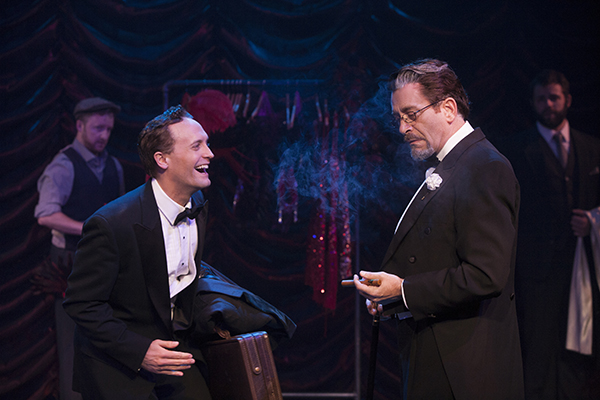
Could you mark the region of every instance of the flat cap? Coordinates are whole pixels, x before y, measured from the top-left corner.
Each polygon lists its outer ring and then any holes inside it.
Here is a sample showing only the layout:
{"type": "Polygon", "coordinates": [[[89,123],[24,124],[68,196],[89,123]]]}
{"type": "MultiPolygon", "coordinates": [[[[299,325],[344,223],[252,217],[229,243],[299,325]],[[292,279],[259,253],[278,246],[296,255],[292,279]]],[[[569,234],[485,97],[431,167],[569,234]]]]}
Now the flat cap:
{"type": "Polygon", "coordinates": [[[73,114],[77,120],[82,114],[98,112],[106,110],[110,110],[115,114],[121,111],[121,107],[109,101],[102,98],[97,97],[93,97],[82,100],[76,105],[73,114]]]}

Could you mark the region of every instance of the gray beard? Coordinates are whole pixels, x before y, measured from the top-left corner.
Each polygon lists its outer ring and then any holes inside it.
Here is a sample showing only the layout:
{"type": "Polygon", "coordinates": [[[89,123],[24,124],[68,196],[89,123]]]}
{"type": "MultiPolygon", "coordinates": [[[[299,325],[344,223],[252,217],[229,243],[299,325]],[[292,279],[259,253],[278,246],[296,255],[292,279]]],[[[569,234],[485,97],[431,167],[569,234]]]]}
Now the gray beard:
{"type": "Polygon", "coordinates": [[[423,161],[427,159],[432,156],[435,152],[433,148],[431,147],[429,143],[427,143],[427,148],[423,150],[421,150],[411,149],[411,157],[416,161],[423,161]]]}

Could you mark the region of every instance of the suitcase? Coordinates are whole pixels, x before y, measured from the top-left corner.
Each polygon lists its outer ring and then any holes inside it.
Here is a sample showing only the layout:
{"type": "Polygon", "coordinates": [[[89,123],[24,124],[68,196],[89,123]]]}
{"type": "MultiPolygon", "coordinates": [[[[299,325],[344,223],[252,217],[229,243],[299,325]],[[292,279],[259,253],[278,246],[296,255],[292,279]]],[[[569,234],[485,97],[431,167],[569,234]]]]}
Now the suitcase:
{"type": "Polygon", "coordinates": [[[267,332],[262,331],[233,336],[228,339],[217,340],[206,343],[202,346],[202,353],[207,363],[209,372],[208,385],[213,400],[282,400],[282,395],[272,352],[267,332]]]}

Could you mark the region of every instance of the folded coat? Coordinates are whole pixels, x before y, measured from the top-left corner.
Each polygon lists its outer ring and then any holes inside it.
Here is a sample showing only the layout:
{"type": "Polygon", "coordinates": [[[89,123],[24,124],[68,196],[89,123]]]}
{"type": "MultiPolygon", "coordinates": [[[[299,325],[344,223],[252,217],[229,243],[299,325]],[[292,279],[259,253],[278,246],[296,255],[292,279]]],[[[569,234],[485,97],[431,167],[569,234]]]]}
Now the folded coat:
{"type": "Polygon", "coordinates": [[[198,281],[196,300],[194,306],[194,318],[195,324],[191,339],[200,343],[218,338],[217,330],[226,330],[232,335],[236,335],[264,330],[268,333],[273,349],[283,340],[291,338],[296,328],[296,324],[285,314],[258,296],[240,286],[208,264],[202,261],[201,268],[201,277],[198,281]]]}

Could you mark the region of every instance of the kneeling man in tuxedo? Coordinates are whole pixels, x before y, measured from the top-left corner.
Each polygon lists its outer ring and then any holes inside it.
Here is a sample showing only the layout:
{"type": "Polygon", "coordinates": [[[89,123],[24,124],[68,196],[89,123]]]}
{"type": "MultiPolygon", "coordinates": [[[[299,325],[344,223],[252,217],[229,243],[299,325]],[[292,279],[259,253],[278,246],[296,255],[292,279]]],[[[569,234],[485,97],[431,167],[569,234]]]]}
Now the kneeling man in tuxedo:
{"type": "Polygon", "coordinates": [[[209,148],[207,132],[179,105],[171,108],[149,122],[139,135],[138,148],[141,160],[151,178],[145,184],[102,207],[86,221],[74,260],[72,273],[69,277],[64,308],[77,325],[75,334],[74,389],[82,393],[84,399],[211,399],[202,372],[204,364],[201,353],[189,338],[193,322],[193,306],[198,277],[202,273],[201,260],[204,241],[207,208],[201,190],[210,185],[208,167],[214,155],[209,148]]]}

